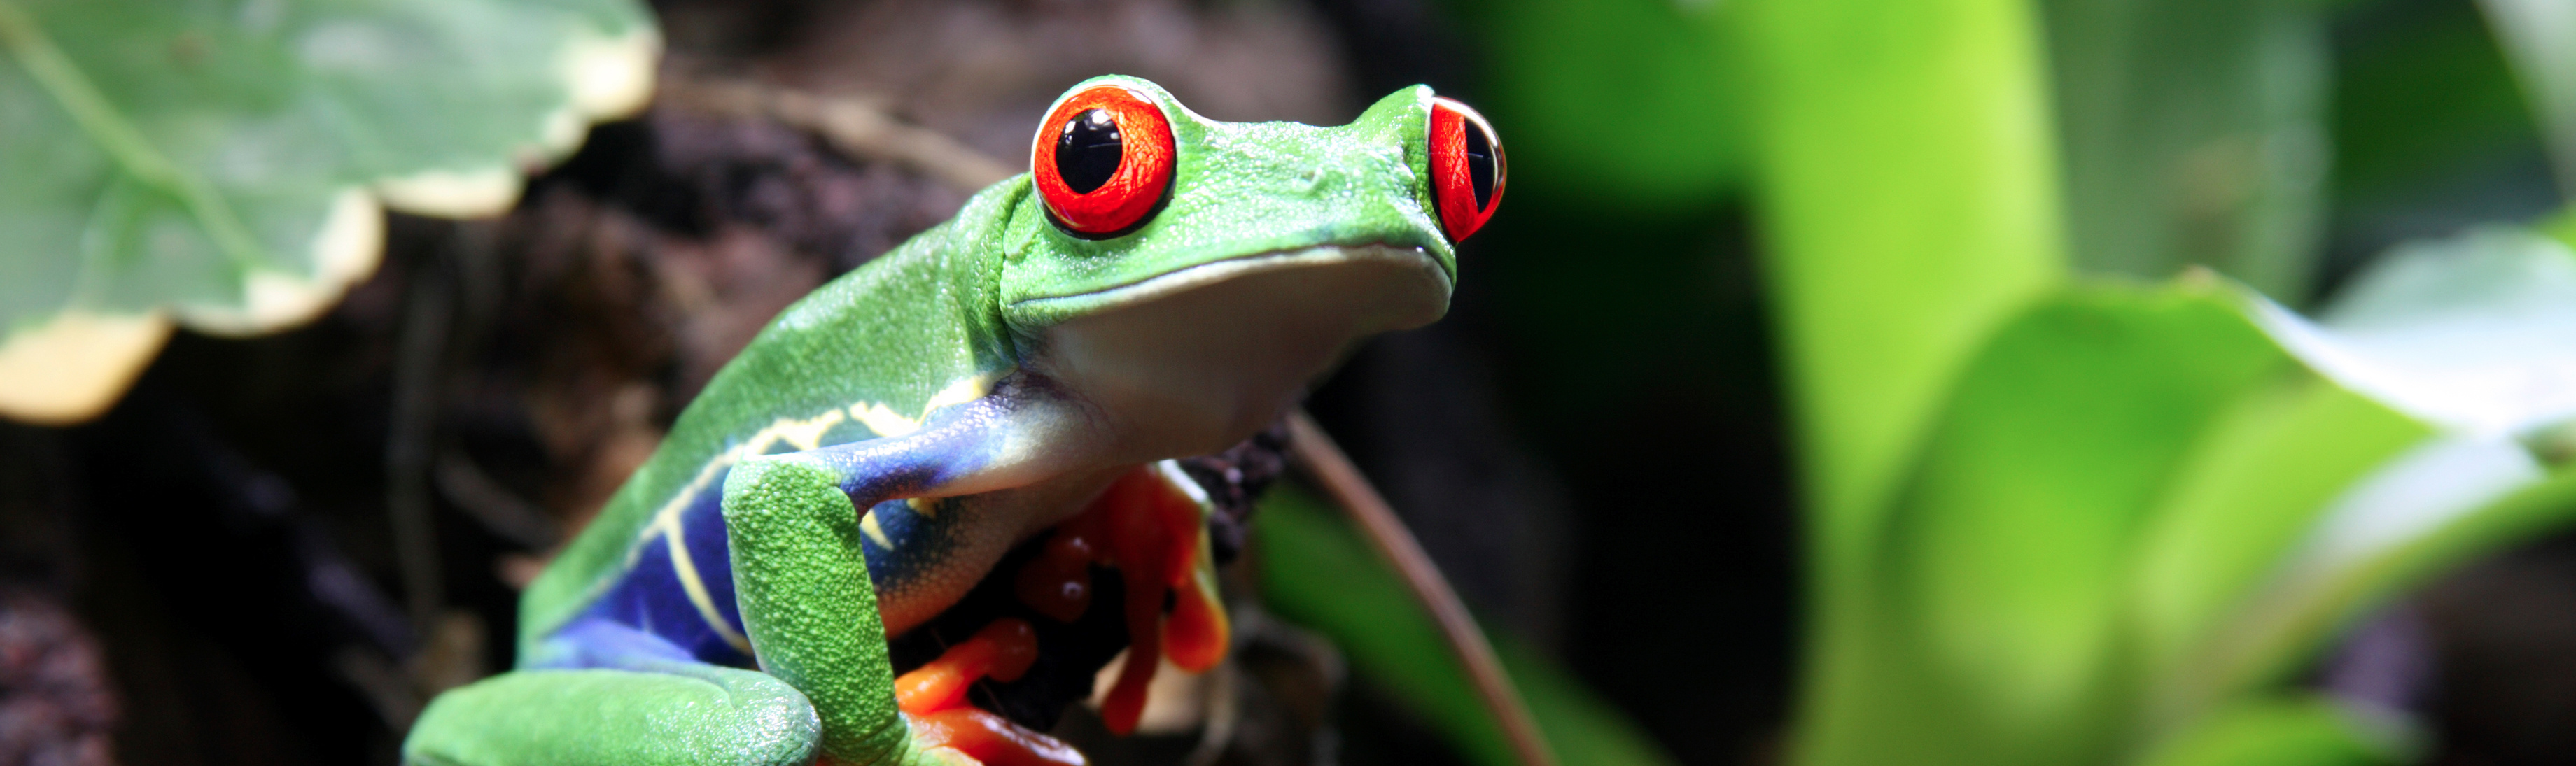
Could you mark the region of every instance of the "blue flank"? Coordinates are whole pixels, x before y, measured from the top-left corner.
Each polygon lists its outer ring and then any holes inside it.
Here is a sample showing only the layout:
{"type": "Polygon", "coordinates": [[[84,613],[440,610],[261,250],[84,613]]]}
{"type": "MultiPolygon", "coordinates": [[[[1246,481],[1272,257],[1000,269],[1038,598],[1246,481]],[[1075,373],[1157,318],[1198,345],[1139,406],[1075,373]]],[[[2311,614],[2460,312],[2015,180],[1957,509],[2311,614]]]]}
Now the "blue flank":
{"type": "MultiPolygon", "coordinates": [[[[746,668],[754,667],[752,657],[728,641],[702,614],[689,597],[671,557],[671,546],[661,533],[639,541],[633,565],[581,615],[556,634],[554,640],[585,644],[584,638],[609,638],[611,634],[584,634],[583,623],[600,622],[628,628],[664,642],[681,655],[712,664],[746,668]]],[[[686,551],[711,601],[733,635],[743,635],[743,626],[735,596],[729,556],[729,543],[720,508],[722,476],[717,476],[681,514],[680,521],[686,551]]],[[[574,666],[596,666],[588,661],[574,666]]]]}
{"type": "MultiPolygon", "coordinates": [[[[691,600],[665,532],[658,531],[635,542],[629,565],[591,605],[547,638],[529,668],[637,667],[639,663],[687,660],[740,668],[755,668],[734,588],[728,534],[720,504],[729,467],[701,485],[677,519],[685,554],[722,625],[712,620],[691,600]]],[[[847,426],[863,438],[805,451],[844,477],[842,489],[856,496],[885,497],[917,492],[985,466],[1009,419],[1009,404],[993,396],[940,412],[935,422],[903,440],[905,449],[885,450],[889,439],[867,439],[863,425],[847,426]]],[[[877,503],[867,512],[894,547],[890,549],[863,534],[861,548],[874,587],[881,599],[900,599],[927,574],[948,562],[958,539],[956,527],[971,517],[954,498],[939,500],[936,511],[925,517],[900,498],[877,503]]],[[[793,450],[782,443],[771,455],[793,450]]]]}
{"type": "MultiPolygon", "coordinates": [[[[755,668],[754,660],[713,627],[689,597],[663,534],[639,540],[634,563],[587,609],[549,639],[540,668],[631,667],[639,660],[689,660],[740,668],[755,668]]],[[[884,533],[909,555],[898,555],[863,536],[862,549],[873,582],[881,593],[896,591],[945,559],[950,531],[936,519],[924,518],[902,500],[888,500],[870,509],[884,533]]],[[[684,546],[712,603],[733,636],[745,635],[732,577],[728,538],[720,507],[723,476],[718,475],[680,515],[684,546]]],[[[953,501],[940,501],[944,507],[954,507],[953,501]]]]}

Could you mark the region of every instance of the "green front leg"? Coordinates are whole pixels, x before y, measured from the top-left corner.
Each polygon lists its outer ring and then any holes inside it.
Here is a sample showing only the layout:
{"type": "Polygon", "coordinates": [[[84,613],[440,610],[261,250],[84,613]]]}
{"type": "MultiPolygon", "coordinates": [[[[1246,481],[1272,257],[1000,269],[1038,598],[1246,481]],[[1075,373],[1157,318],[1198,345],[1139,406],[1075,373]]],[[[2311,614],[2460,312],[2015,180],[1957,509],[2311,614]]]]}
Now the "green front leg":
{"type": "Polygon", "coordinates": [[[515,671],[441,694],[425,711],[404,743],[404,763],[418,766],[800,766],[812,763],[821,724],[802,693],[763,673],[696,663],[670,662],[647,671],[607,669],[515,671]]]}
{"type": "Polygon", "coordinates": [[[404,761],[415,766],[803,766],[816,763],[858,766],[973,766],[973,761],[951,749],[920,747],[898,711],[884,628],[862,555],[857,507],[839,486],[839,473],[807,455],[791,454],[751,460],[734,468],[725,486],[724,505],[739,603],[763,673],[694,662],[640,660],[628,669],[524,670],[508,673],[442,694],[429,706],[405,743],[404,761]]]}
{"type": "Polygon", "coordinates": [[[839,472],[806,455],[786,454],[749,461],[735,467],[726,482],[723,502],[738,598],[748,634],[763,670],[805,695],[821,725],[820,752],[823,762],[873,766],[929,766],[972,762],[952,750],[918,748],[897,707],[885,633],[861,550],[860,518],[855,503],[840,487],[839,472]]]}

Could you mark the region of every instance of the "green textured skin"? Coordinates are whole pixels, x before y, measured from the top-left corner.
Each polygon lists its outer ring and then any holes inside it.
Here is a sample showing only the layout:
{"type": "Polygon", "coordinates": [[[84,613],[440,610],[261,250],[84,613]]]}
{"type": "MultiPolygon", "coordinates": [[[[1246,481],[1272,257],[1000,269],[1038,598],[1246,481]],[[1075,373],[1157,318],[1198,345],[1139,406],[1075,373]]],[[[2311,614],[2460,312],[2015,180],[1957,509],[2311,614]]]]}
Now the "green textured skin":
{"type": "Polygon", "coordinates": [[[777,678],[760,672],[678,663],[668,673],[613,670],[545,670],[508,673],[448,692],[432,702],[406,744],[406,762],[439,766],[537,766],[553,764],[810,764],[822,727],[807,697],[777,678]]]}
{"type": "Polygon", "coordinates": [[[736,583],[748,630],[767,673],[806,693],[821,724],[821,753],[851,764],[935,763],[912,745],[891,693],[894,677],[868,574],[860,555],[859,515],[851,500],[838,488],[836,473],[793,455],[750,461],[735,469],[726,483],[724,498],[729,537],[737,554],[736,583]]]}
{"type": "MultiPolygon", "coordinates": [[[[1348,126],[1216,122],[1192,113],[1150,81],[1116,76],[1089,79],[1067,93],[1110,82],[1147,94],[1165,110],[1177,147],[1171,200],[1134,233],[1102,241],[1070,237],[1051,225],[1026,173],[980,191],[955,217],[793,304],[708,383],[655,452],[523,596],[518,649],[522,668],[542,659],[543,640],[583,611],[618,576],[647,523],[730,449],[784,420],[810,418],[863,401],[926,419],[935,394],[961,378],[1016,370],[1040,329],[1120,306],[1114,289],[1204,264],[1313,246],[1375,244],[1420,248],[1454,281],[1456,256],[1431,210],[1426,140],[1432,91],[1419,85],[1387,95],[1348,126]]],[[[858,544],[858,509],[877,500],[844,495],[832,470],[789,453],[739,461],[722,487],[739,607],[764,674],[695,664],[662,672],[522,670],[452,691],[433,702],[405,744],[407,762],[445,765],[803,763],[815,758],[858,764],[928,764],[956,756],[914,747],[895,706],[883,627],[858,544]]],[[[850,419],[821,434],[823,446],[876,438],[881,435],[850,419]]]]}

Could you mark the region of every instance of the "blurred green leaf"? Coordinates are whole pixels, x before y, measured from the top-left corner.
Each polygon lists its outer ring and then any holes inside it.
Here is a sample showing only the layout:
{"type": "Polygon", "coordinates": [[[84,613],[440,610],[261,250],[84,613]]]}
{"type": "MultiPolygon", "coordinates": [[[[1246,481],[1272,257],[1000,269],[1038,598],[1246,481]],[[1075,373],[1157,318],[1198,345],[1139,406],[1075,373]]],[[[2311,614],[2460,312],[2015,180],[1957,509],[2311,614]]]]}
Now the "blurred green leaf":
{"type": "Polygon", "coordinates": [[[1808,764],[1864,763],[1913,735],[1945,737],[1948,731],[1872,731],[1860,723],[1916,720],[1865,712],[1917,703],[1880,681],[1882,655],[1864,642],[1876,634],[1862,605],[1871,552],[1888,500],[1964,360],[2000,322],[2059,279],[2063,271],[2054,153],[2038,32],[2030,5],[2002,0],[1853,1],[1748,0],[1733,11],[1754,98],[1756,199],[1775,332],[1779,334],[1808,516],[1811,613],[1796,758],[1808,764]]]}
{"type": "Polygon", "coordinates": [[[194,329],[231,334],[256,333],[304,321],[373,269],[382,238],[378,199],[404,210],[443,215],[497,214],[516,198],[520,167],[562,155],[579,143],[591,119],[638,108],[649,95],[658,36],[643,8],[629,0],[305,0],[178,4],[145,0],[0,0],[0,160],[0,326],[0,413],[50,420],[73,419],[104,405],[167,335],[168,317],[194,329]]]}
{"type": "Polygon", "coordinates": [[[2013,715],[2038,715],[2081,698],[2104,665],[2134,539],[2155,500],[2210,423],[2221,418],[2235,395],[2282,369],[2286,360],[2214,287],[2161,291],[2111,286],[2075,289],[2042,303],[2005,327],[1969,370],[1928,444],[1914,481],[1899,499],[1888,533],[1900,597],[1919,604],[1926,639],[1960,668],[1997,692],[1982,697],[2013,715]]]}
{"type": "Polygon", "coordinates": [[[2207,615],[2212,626],[2187,653],[2164,659],[2149,701],[2156,715],[2176,719],[2224,700],[2288,680],[2346,625],[2398,589],[2576,516],[2576,476],[2547,478],[2527,453],[2512,441],[2448,435],[2416,446],[2369,474],[2333,501],[2303,533],[2276,550],[2271,571],[2207,615]]]}
{"type": "MultiPolygon", "coordinates": [[[[1355,671],[1420,712],[1472,762],[1489,766],[1515,766],[1518,762],[1430,617],[1419,607],[1391,569],[1369,549],[1347,522],[1319,501],[1291,487],[1281,487],[1263,502],[1254,543],[1265,604],[1283,618],[1324,632],[1347,654],[1355,671]]],[[[1673,761],[1636,726],[1544,656],[1503,635],[1493,635],[1498,652],[1561,763],[1609,766],[1659,766],[1673,761]]]]}
{"type": "Polygon", "coordinates": [[[2428,422],[2472,434],[2511,434],[2576,415],[2576,251],[2549,237],[2522,229],[2490,228],[2452,238],[2401,245],[2355,278],[2313,324],[2264,301],[2251,310],[2293,352],[2337,381],[2428,422]]]}
{"type": "Polygon", "coordinates": [[[2318,697],[2253,699],[2232,705],[2142,761],[2143,766],[2365,766],[2410,762],[2415,744],[2401,733],[2389,731],[2390,726],[2318,697]]]}
{"type": "Polygon", "coordinates": [[[2126,647],[2146,658],[2145,676],[2153,679],[2184,670],[2178,667],[2259,582],[2277,573],[2283,553],[2292,548],[2333,500],[2348,487],[2434,433],[2430,427],[2313,375],[2301,375],[2243,392],[2222,416],[2205,423],[2189,454],[2157,492],[2148,519],[2123,556],[2133,590],[2118,598],[2131,604],[2125,625],[2134,632],[2126,647]]]}
{"type": "Polygon", "coordinates": [[[2320,230],[2330,141],[2324,129],[2329,83],[2323,14],[2305,0],[2260,0],[2220,3],[2173,0],[2049,0],[2046,10],[2064,161],[2069,238],[2073,262],[2079,269],[2161,279],[2191,264],[2209,266],[2276,296],[2303,296],[2320,230]]]}
{"type": "Polygon", "coordinates": [[[2419,442],[2355,480],[2295,536],[2277,537],[2262,580],[2248,579],[2226,611],[2197,647],[2166,662],[2169,705],[2181,706],[2280,679],[2334,630],[2391,589],[2576,514],[2571,476],[2550,474],[2525,443],[2545,443],[2576,411],[2576,254],[2559,242],[2521,230],[2493,229],[2400,248],[2365,272],[2313,323],[2249,297],[2250,313],[2314,370],[2442,432],[2419,442]]]}
{"type": "Polygon", "coordinates": [[[2560,0],[2479,0],[2534,114],[2538,115],[2543,141],[2549,152],[2562,190],[2576,188],[2576,7],[2560,0]]]}
{"type": "Polygon", "coordinates": [[[2155,501],[2211,423],[2223,418],[2236,398],[2288,369],[2288,359],[2239,313],[2231,293],[2206,279],[2159,289],[2112,285],[2076,287],[2039,303],[2006,325],[1973,361],[1926,445],[1916,474],[1895,503],[1867,600],[1867,655],[1856,658],[1874,676],[1914,687],[1905,693],[1812,708],[1804,743],[1842,742],[1811,763],[2095,763],[2110,755],[2119,718],[2120,608],[2136,539],[2155,501]],[[1948,746],[1928,749],[1918,740],[1869,732],[1921,732],[1948,746]]]}
{"type": "Polygon", "coordinates": [[[2187,762],[2312,740],[2291,717],[2268,724],[2223,722],[2286,681],[2345,624],[2394,591],[2472,556],[2576,517],[2576,472],[2549,473],[2525,442],[2545,443],[2576,411],[2576,256],[2556,241],[2521,231],[2493,230],[2402,248],[2353,280],[2344,297],[2311,322],[2238,285],[2192,276],[2163,287],[2083,284],[2041,301],[2000,329],[1959,380],[1869,560],[1827,675],[1866,690],[1809,707],[1800,752],[1812,763],[2091,763],[2135,758],[2141,745],[2187,762]]]}
{"type": "Polygon", "coordinates": [[[1634,209],[1668,210],[1703,205],[1740,179],[1746,151],[1744,90],[1725,35],[1729,3],[1662,0],[1487,0],[1470,4],[1488,67],[1486,109],[1508,130],[1514,194],[1536,194],[1558,204],[1634,209]],[[1606,130],[1642,140],[1606,140],[1606,130]]]}
{"type": "Polygon", "coordinates": [[[1757,84],[1756,136],[1766,273],[1786,356],[1806,488],[1815,517],[1813,540],[1826,576],[1851,564],[1964,357],[2002,320],[2060,277],[2062,269],[2054,163],[2036,29],[2027,5],[1999,0],[1835,2],[1751,0],[1738,9],[1750,73],[1757,84]]]}

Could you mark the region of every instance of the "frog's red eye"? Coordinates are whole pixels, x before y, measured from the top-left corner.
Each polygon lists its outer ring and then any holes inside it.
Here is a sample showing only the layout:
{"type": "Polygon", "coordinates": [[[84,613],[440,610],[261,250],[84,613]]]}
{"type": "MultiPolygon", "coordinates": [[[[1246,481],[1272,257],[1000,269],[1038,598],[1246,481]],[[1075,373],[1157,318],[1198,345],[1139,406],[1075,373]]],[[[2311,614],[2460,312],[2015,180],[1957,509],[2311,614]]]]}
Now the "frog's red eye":
{"type": "Polygon", "coordinates": [[[1069,233],[1086,238],[1105,238],[1123,235],[1141,227],[1169,196],[1175,153],[1172,131],[1163,111],[1144,95],[1118,85],[1100,85],[1080,91],[1064,99],[1043,122],[1034,143],[1032,171],[1039,193],[1054,222],[1069,233]]]}
{"type": "Polygon", "coordinates": [[[1507,165],[1501,143],[1489,123],[1472,108],[1451,98],[1436,97],[1432,107],[1429,138],[1433,201],[1444,228],[1453,242],[1463,241],[1489,220],[1502,197],[1507,176],[1507,165]]]}

